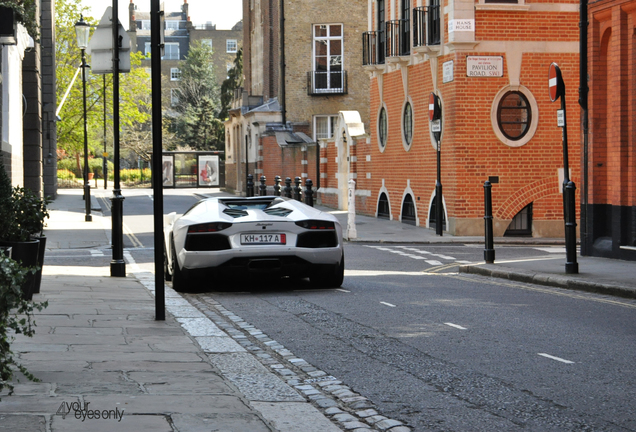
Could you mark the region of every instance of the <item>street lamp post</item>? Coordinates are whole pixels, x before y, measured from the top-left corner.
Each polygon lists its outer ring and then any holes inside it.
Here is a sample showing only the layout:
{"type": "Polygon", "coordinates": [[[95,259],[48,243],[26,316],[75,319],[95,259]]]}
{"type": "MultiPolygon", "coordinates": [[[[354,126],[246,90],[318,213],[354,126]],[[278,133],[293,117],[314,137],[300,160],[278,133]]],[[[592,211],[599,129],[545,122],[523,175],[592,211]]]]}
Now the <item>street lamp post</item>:
{"type": "Polygon", "coordinates": [[[86,67],[88,66],[86,63],[85,50],[88,45],[90,26],[80,15],[80,20],[75,25],[77,44],[81,51],[81,58],[82,62],[81,66],[82,70],[83,96],[83,107],[84,139],[84,168],[83,172],[84,178],[85,219],[85,221],[92,221],[91,208],[90,183],[88,177],[88,149],[87,126],[87,107],[86,102],[87,98],[86,93],[86,67]]]}

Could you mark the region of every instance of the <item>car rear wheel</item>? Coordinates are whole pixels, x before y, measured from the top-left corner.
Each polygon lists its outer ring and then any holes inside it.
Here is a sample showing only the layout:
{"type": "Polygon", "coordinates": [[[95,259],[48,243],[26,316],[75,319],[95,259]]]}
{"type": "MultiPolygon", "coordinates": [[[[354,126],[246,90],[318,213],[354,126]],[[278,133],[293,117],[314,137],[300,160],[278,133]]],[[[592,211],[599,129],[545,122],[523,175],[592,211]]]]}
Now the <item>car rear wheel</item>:
{"type": "Polygon", "coordinates": [[[186,269],[180,269],[179,264],[177,258],[176,250],[173,241],[172,246],[172,281],[173,289],[178,292],[187,292],[188,279],[186,269]]]}
{"type": "Polygon", "coordinates": [[[344,276],[345,260],[343,255],[340,263],[334,266],[330,270],[322,271],[317,272],[310,277],[310,280],[312,284],[320,286],[327,288],[339,288],[342,284],[344,280],[344,276]]]}

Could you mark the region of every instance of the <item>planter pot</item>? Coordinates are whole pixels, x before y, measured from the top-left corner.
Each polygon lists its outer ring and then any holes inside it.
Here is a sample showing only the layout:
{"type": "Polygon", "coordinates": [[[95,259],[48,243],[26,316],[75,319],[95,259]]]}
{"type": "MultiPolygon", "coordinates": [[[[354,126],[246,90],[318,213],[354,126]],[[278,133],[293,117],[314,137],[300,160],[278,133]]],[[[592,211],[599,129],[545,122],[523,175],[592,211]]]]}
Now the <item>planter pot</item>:
{"type": "Polygon", "coordinates": [[[39,269],[35,275],[34,285],[33,292],[34,294],[40,293],[41,280],[42,276],[42,272],[44,260],[46,244],[47,237],[43,236],[33,238],[39,241],[38,256],[37,264],[39,269]]]}
{"type": "MultiPolygon", "coordinates": [[[[32,240],[34,241],[19,242],[0,241],[0,246],[8,246],[12,248],[12,259],[20,263],[24,267],[33,267],[38,264],[39,244],[39,240],[32,240]]],[[[22,288],[23,290],[23,298],[26,300],[31,300],[33,295],[35,276],[34,274],[29,274],[26,279],[22,288]]]]}

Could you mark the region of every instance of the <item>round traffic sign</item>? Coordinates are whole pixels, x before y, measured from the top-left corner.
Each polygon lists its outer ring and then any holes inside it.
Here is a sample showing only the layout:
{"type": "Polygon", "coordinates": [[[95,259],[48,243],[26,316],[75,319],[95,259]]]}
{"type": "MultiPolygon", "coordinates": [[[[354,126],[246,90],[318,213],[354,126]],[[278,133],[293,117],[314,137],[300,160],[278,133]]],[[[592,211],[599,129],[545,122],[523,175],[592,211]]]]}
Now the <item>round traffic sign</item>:
{"type": "Polygon", "coordinates": [[[436,94],[431,92],[429,98],[429,120],[432,121],[436,120],[440,118],[440,114],[439,103],[438,98],[436,94]]]}
{"type": "Polygon", "coordinates": [[[554,62],[550,64],[549,73],[549,93],[551,101],[554,102],[563,95],[564,86],[562,77],[560,69],[558,65],[554,62]]]}

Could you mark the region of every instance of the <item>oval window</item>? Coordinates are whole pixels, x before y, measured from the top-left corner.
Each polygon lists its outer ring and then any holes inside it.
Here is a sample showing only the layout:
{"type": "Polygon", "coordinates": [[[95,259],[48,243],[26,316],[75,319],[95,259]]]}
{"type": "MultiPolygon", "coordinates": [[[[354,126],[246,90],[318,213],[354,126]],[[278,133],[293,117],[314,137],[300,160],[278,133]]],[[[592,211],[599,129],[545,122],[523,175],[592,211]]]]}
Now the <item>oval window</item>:
{"type": "Polygon", "coordinates": [[[386,109],[383,107],[380,112],[378,124],[379,143],[381,148],[385,148],[387,137],[387,116],[386,109]]]}
{"type": "Polygon", "coordinates": [[[407,146],[411,146],[413,131],[413,119],[412,108],[410,102],[407,102],[404,107],[403,120],[403,129],[404,139],[407,146]]]}
{"type": "Polygon", "coordinates": [[[509,91],[500,100],[497,111],[497,121],[499,129],[505,137],[511,140],[520,140],[528,133],[532,119],[532,113],[529,102],[525,95],[518,91],[509,91]]]}

